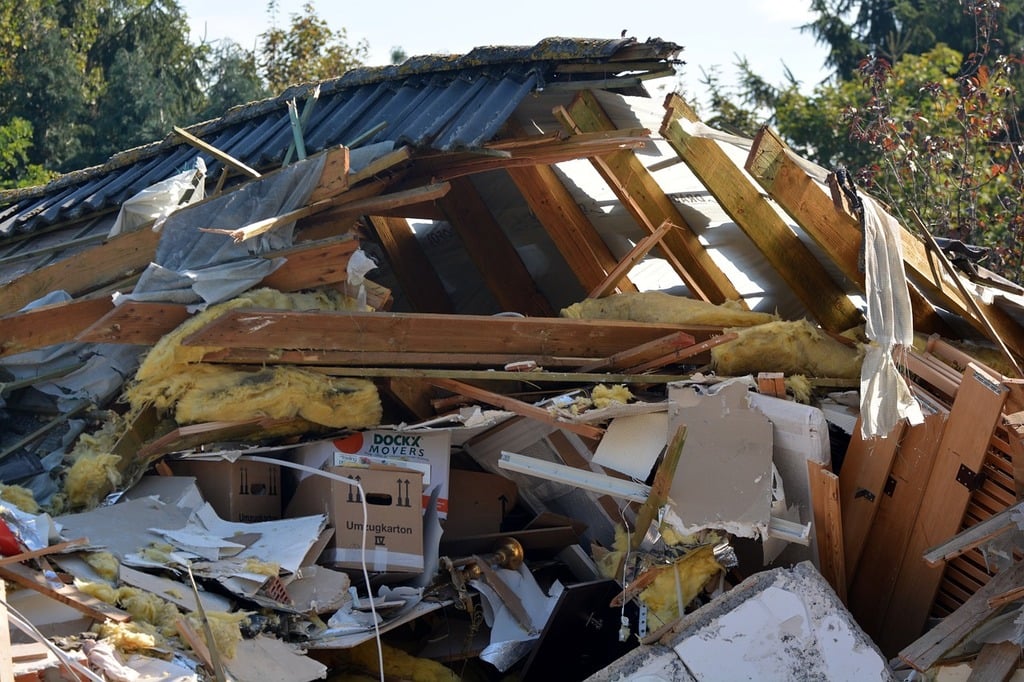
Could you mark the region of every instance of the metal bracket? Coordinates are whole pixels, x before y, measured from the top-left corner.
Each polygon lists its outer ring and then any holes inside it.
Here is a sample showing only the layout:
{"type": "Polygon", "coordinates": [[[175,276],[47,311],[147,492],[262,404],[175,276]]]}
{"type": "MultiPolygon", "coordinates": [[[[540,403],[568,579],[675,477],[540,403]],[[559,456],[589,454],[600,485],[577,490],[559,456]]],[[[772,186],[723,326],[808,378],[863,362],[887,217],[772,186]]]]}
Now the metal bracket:
{"type": "Polygon", "coordinates": [[[891,476],[889,476],[886,481],[885,487],[883,489],[883,493],[888,496],[892,498],[897,483],[896,479],[891,476]]]}
{"type": "Polygon", "coordinates": [[[977,472],[973,471],[965,465],[961,464],[956,476],[956,481],[972,492],[980,488],[985,478],[985,471],[977,472]]]}
{"type": "Polygon", "coordinates": [[[875,494],[868,490],[864,488],[859,488],[854,495],[854,499],[862,497],[866,499],[870,502],[874,502],[876,498],[875,494]]]}
{"type": "Polygon", "coordinates": [[[647,617],[648,607],[643,601],[639,601],[638,620],[638,636],[641,641],[647,636],[648,628],[648,622],[647,617]]]}

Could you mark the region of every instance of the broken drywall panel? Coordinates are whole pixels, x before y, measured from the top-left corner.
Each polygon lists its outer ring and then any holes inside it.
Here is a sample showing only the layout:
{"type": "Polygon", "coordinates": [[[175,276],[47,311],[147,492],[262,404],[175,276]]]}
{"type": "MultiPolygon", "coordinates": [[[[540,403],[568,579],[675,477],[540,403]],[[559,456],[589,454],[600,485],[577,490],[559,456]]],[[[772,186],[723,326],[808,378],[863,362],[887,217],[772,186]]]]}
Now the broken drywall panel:
{"type": "Polygon", "coordinates": [[[661,642],[671,646],[697,681],[747,680],[787,682],[791,680],[895,680],[894,676],[882,654],[860,628],[821,575],[808,561],[787,569],[775,569],[755,574],[715,600],[686,616],[661,642]]]}
{"type": "Polygon", "coordinates": [[[234,680],[260,680],[264,682],[306,682],[326,678],[328,670],[326,666],[305,655],[293,645],[278,639],[261,635],[252,639],[244,639],[238,643],[235,656],[223,662],[226,671],[234,680]]]}
{"type": "Polygon", "coordinates": [[[770,519],[772,496],[772,424],[766,417],[750,406],[748,389],[743,383],[720,384],[716,393],[706,393],[698,386],[669,384],[669,402],[674,404],[668,430],[675,433],[682,426],[686,427],[686,438],[669,495],[674,504],[675,514],[683,526],[679,531],[687,535],[703,529],[720,529],[741,537],[763,537],[770,519]]]}
{"type": "Polygon", "coordinates": [[[667,411],[616,417],[611,420],[594,454],[593,463],[619,472],[641,481],[646,481],[658,457],[665,447],[667,440],[669,415],[667,411]]]}
{"type": "Polygon", "coordinates": [[[145,497],[135,500],[131,500],[106,507],[100,507],[87,512],[57,517],[54,519],[67,537],[87,537],[91,546],[105,549],[121,561],[128,555],[135,553],[153,543],[162,542],[162,536],[148,529],[157,527],[179,531],[188,524],[188,514],[177,507],[168,505],[153,497],[145,497]]]}
{"type": "MultiPolygon", "coordinates": [[[[812,461],[826,467],[831,466],[831,452],[827,421],[822,410],[815,407],[757,393],[750,393],[750,405],[766,416],[772,424],[773,460],[781,477],[787,507],[798,510],[796,518],[785,516],[790,520],[804,524],[812,523],[811,498],[807,462],[812,461]]],[[[817,541],[813,532],[808,546],[792,543],[783,549],[776,559],[780,565],[791,565],[807,559],[818,565],[817,541]]]]}
{"type": "Polygon", "coordinates": [[[673,649],[660,644],[654,644],[638,647],[601,670],[588,677],[585,682],[696,682],[696,678],[689,673],[673,649]]]}
{"type": "Polygon", "coordinates": [[[196,478],[192,476],[174,476],[151,475],[141,477],[139,481],[129,489],[123,492],[118,501],[125,501],[134,500],[145,497],[156,497],[166,504],[176,506],[189,512],[201,506],[205,501],[196,483],[196,478]]]}

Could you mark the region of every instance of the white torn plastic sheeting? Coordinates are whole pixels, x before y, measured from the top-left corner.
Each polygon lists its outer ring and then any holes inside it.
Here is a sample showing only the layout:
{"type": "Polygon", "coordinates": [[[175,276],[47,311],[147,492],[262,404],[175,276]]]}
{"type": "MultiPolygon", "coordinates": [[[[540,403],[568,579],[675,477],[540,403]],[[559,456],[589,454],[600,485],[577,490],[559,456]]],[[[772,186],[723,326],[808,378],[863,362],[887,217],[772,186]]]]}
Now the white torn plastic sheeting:
{"type": "Polygon", "coordinates": [[[861,428],[864,439],[887,435],[903,417],[912,425],[923,423],[923,414],[907,383],[896,366],[892,353],[910,348],[913,342],[913,318],[899,235],[900,227],[893,218],[880,209],[871,197],[863,197],[864,229],[865,288],[867,305],[865,335],[874,342],[868,346],[861,368],[861,428]]]}
{"type": "Polygon", "coordinates": [[[545,595],[526,566],[521,564],[517,569],[493,568],[494,572],[508,590],[518,598],[531,622],[529,630],[521,624],[494,587],[481,580],[472,580],[469,584],[479,592],[485,621],[491,630],[489,645],[481,652],[480,658],[493,665],[501,672],[507,671],[528,653],[535,644],[557,602],[562,585],[556,582],[552,587],[550,595],[545,595]]]}
{"type": "Polygon", "coordinates": [[[203,200],[205,192],[206,165],[201,156],[196,156],[193,167],[145,188],[124,202],[108,234],[108,238],[124,233],[131,232],[151,221],[156,221],[153,227],[154,231],[158,231],[164,219],[180,207],[203,200]]]}
{"type": "Polygon", "coordinates": [[[703,393],[703,387],[681,384],[669,384],[668,399],[676,407],[671,412],[669,431],[674,432],[686,425],[686,438],[669,495],[682,527],[675,529],[685,536],[704,529],[719,529],[740,537],[756,538],[764,536],[770,521],[772,500],[772,460],[773,446],[772,423],[750,405],[749,392],[745,383],[737,381],[717,385],[714,393],[703,393]]]}
{"type": "Polygon", "coordinates": [[[623,473],[636,480],[646,481],[660,454],[666,447],[668,432],[668,411],[657,412],[619,417],[611,420],[593,456],[592,463],[623,473]]]}

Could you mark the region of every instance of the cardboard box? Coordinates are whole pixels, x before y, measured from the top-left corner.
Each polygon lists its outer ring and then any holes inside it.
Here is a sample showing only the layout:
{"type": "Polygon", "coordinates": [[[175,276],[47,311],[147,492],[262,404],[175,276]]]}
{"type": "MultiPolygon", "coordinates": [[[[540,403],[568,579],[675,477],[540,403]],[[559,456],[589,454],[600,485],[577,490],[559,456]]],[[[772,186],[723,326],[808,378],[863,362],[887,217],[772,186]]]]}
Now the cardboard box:
{"type": "Polygon", "coordinates": [[[444,541],[499,532],[504,518],[516,506],[518,498],[518,488],[515,482],[503,476],[488,472],[454,469],[450,473],[450,487],[451,491],[450,512],[444,523],[444,541]]]}
{"type": "MultiPolygon", "coordinates": [[[[417,492],[422,489],[422,474],[416,470],[399,468],[325,467],[326,471],[359,481],[365,494],[367,514],[365,558],[368,570],[376,572],[422,572],[424,567],[423,552],[423,515],[417,492]]],[[[286,511],[287,518],[324,513],[336,532],[321,556],[321,563],[358,570],[362,566],[363,510],[358,488],[351,484],[316,475],[309,475],[300,481],[286,511]]]]}
{"type": "Polygon", "coordinates": [[[173,460],[168,462],[176,476],[194,476],[200,491],[205,499],[222,519],[233,522],[251,523],[282,519],[282,501],[280,489],[280,465],[242,460],[235,461],[173,460]]]}
{"type": "Polygon", "coordinates": [[[379,429],[355,432],[341,438],[310,443],[297,449],[295,461],[314,468],[323,468],[327,466],[371,466],[385,463],[389,466],[409,467],[423,472],[424,488],[422,492],[423,509],[429,504],[430,494],[434,487],[440,486],[437,505],[438,517],[443,519],[447,518],[449,506],[449,473],[450,467],[451,433],[445,430],[431,431],[403,431],[379,429]]]}

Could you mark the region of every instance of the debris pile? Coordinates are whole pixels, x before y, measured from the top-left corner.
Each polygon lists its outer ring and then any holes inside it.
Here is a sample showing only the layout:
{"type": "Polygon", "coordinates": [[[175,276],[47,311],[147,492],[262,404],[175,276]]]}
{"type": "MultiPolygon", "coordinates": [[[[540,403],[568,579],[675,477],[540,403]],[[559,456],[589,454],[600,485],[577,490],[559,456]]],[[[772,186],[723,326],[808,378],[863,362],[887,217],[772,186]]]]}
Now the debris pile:
{"type": "Polygon", "coordinates": [[[552,39],[532,48],[490,48],[446,61],[414,58],[400,68],[362,69],[252,105],[42,187],[0,194],[0,605],[14,679],[47,679],[58,671],[84,679],[635,679],[904,679],[960,666],[1006,678],[1019,660],[1021,499],[1024,489],[1024,291],[928,267],[937,254],[886,216],[856,214],[830,191],[831,175],[795,157],[767,128],[753,141],[706,130],[677,95],[654,104],[642,82],[669,73],[680,47],[661,41],[552,39]],[[858,268],[864,233],[881,233],[890,252],[867,254],[898,268],[881,284],[858,268]],[[314,113],[295,126],[288,115],[299,99],[314,113]]]}

